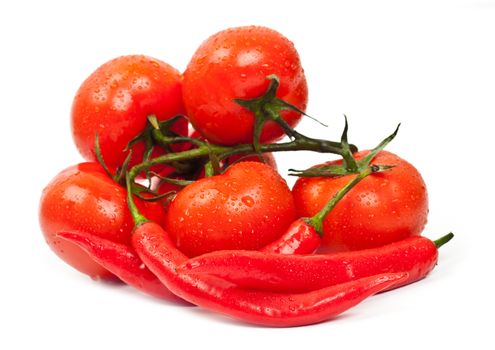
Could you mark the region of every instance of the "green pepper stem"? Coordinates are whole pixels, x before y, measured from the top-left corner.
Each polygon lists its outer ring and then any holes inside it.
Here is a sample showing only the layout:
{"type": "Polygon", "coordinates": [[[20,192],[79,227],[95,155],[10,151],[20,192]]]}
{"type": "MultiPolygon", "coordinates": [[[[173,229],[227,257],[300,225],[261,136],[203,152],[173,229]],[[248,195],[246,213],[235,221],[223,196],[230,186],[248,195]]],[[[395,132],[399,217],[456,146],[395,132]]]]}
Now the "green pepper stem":
{"type": "Polygon", "coordinates": [[[441,237],[438,239],[433,241],[437,249],[439,248],[451,240],[454,236],[455,235],[451,232],[446,235],[441,237]]]}
{"type": "Polygon", "coordinates": [[[307,220],[307,221],[316,231],[320,236],[323,236],[323,222],[326,217],[329,213],[344,196],[355,186],[362,180],[371,174],[382,170],[379,166],[375,165],[371,165],[363,171],[356,176],[337,192],[326,204],[319,212],[312,217],[307,220]]]}
{"type": "Polygon", "coordinates": [[[134,201],[131,186],[132,183],[131,180],[129,172],[126,176],[127,199],[128,208],[129,208],[132,217],[136,227],[144,223],[149,221],[145,216],[140,213],[134,201]]]}

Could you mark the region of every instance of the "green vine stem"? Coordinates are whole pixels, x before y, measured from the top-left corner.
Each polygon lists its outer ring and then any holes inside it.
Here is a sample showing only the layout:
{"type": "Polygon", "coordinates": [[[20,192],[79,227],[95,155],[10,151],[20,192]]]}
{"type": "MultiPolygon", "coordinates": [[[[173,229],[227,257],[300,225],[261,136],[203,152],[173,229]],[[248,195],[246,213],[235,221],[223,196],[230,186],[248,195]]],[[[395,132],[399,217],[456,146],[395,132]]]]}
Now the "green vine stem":
{"type": "MultiPolygon", "coordinates": [[[[311,151],[323,153],[331,153],[343,156],[350,152],[358,151],[356,146],[347,144],[347,139],[345,146],[340,142],[311,138],[296,131],[286,123],[280,115],[281,110],[291,109],[304,114],[304,112],[276,97],[276,93],[279,83],[277,76],[269,76],[270,84],[264,95],[251,100],[234,100],[239,104],[253,111],[255,118],[254,136],[252,144],[243,144],[232,146],[226,146],[211,144],[201,140],[174,135],[169,132],[172,121],[159,122],[153,114],[148,117],[149,122],[150,134],[154,142],[165,149],[170,149],[171,144],[189,142],[197,148],[185,151],[169,153],[152,159],[145,158],[142,163],[134,166],[129,172],[130,181],[133,181],[139,173],[144,171],[148,174],[152,166],[160,164],[169,164],[181,172],[181,167],[187,168],[188,164],[182,162],[194,159],[203,158],[209,174],[218,172],[218,163],[233,155],[243,155],[255,153],[260,155],[266,152],[299,151],[311,151]],[[269,119],[279,124],[291,141],[287,142],[267,144],[261,144],[259,138],[263,124],[269,119]]],[[[175,120],[184,117],[178,115],[175,120]]]]}
{"type": "Polygon", "coordinates": [[[326,217],[333,209],[340,200],[354,187],[365,178],[370,175],[374,173],[381,172],[390,169],[388,166],[370,165],[356,176],[337,192],[326,204],[319,212],[312,217],[307,219],[307,221],[316,231],[320,236],[323,236],[323,222],[326,217]]]}
{"type": "MultiPolygon", "coordinates": [[[[204,143],[200,147],[185,151],[165,154],[145,161],[134,166],[129,172],[132,182],[139,173],[156,165],[200,158],[208,158],[210,153],[215,155],[218,159],[222,160],[230,156],[238,154],[246,154],[255,153],[255,147],[251,144],[243,144],[235,146],[224,146],[204,143]]],[[[308,138],[304,136],[289,142],[269,144],[261,144],[260,149],[262,153],[269,152],[294,151],[311,151],[325,153],[341,154],[342,148],[335,146],[335,143],[330,141],[308,138]]],[[[159,133],[156,133],[157,138],[160,138],[159,133]]]]}

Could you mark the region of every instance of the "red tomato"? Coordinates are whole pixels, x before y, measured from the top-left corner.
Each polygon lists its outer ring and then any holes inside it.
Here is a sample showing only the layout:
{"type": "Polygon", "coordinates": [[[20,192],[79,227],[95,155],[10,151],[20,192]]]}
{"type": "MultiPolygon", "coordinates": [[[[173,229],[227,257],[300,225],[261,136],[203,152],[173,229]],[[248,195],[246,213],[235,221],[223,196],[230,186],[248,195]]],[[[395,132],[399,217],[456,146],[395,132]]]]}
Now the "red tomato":
{"type": "MultiPolygon", "coordinates": [[[[102,65],[85,80],[79,89],[73,102],[72,111],[72,133],[77,147],[85,159],[92,161],[96,160],[94,144],[95,140],[95,134],[98,133],[100,146],[104,159],[108,166],[115,167],[121,166],[128,154],[123,151],[129,141],[144,130],[148,115],[155,114],[160,121],[168,119],[178,114],[184,114],[181,87],[181,75],[177,70],[165,63],[150,57],[137,55],[119,57],[102,65]]],[[[133,164],[142,161],[144,147],[143,142],[133,147],[133,164]]],[[[187,135],[187,124],[186,120],[181,120],[174,127],[174,131],[183,135],[187,135]]]]}
{"type": "MultiPolygon", "coordinates": [[[[82,163],[66,169],[56,176],[43,191],[39,208],[40,225],[47,243],[56,254],[71,266],[95,279],[102,278],[102,279],[113,278],[112,274],[93,261],[89,256],[78,247],[67,241],[56,237],[57,233],[63,230],[72,231],[84,231],[115,242],[126,243],[130,242],[130,235],[134,225],[127,206],[125,189],[120,186],[107,176],[99,164],[95,163],[82,163]]],[[[136,199],[138,206],[145,216],[160,223],[164,218],[164,209],[159,203],[144,202],[136,199]]]]}
{"type": "MultiPolygon", "coordinates": [[[[324,222],[323,250],[334,251],[356,250],[381,246],[414,235],[420,235],[427,221],[428,207],[428,200],[426,186],[419,172],[409,163],[392,153],[381,151],[371,163],[386,165],[396,165],[391,169],[381,173],[373,174],[364,179],[343,198],[329,214],[324,222]]],[[[332,196],[356,175],[349,175],[344,177],[332,178],[327,177],[299,178],[293,189],[293,193],[298,214],[307,217],[316,214],[332,196]]],[[[364,151],[354,154],[358,160],[370,151],[364,151]]],[[[337,162],[329,162],[329,165],[337,162]]]]}
{"type": "MultiPolygon", "coordinates": [[[[266,76],[274,74],[280,78],[280,86],[277,92],[278,97],[305,111],[307,103],[307,87],[306,80],[299,56],[292,42],[274,30],[262,27],[250,26],[229,29],[215,34],[202,43],[192,58],[184,74],[183,87],[184,104],[193,126],[212,142],[227,145],[252,142],[254,118],[252,112],[234,102],[233,99],[238,98],[246,99],[258,97],[266,91],[269,83],[266,76]]],[[[261,138],[262,142],[270,142],[282,137],[284,133],[278,125],[270,121],[264,126],[261,138]]],[[[283,111],[282,116],[291,126],[295,126],[301,118],[301,114],[291,111],[283,111]]]]}
{"type": "Polygon", "coordinates": [[[224,174],[201,179],[183,189],[172,201],[168,207],[165,227],[174,238],[179,249],[189,256],[195,256],[212,251],[224,249],[258,249],[281,236],[287,228],[295,219],[295,209],[292,195],[286,183],[275,170],[266,164],[254,162],[240,162],[229,168],[224,174]]]}

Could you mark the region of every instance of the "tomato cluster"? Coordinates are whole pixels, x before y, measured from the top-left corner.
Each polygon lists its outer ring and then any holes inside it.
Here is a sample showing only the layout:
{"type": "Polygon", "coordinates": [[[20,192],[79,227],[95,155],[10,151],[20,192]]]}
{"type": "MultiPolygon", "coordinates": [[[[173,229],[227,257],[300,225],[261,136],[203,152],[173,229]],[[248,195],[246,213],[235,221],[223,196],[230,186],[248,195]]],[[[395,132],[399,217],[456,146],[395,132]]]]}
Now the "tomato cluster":
{"type": "Polygon", "coordinates": [[[189,258],[221,250],[256,250],[298,253],[303,233],[301,227],[313,227],[323,238],[314,240],[320,252],[349,251],[380,247],[421,233],[427,221],[428,203],[426,187],[418,171],[408,162],[381,148],[358,152],[354,146],[347,143],[347,122],[341,142],[313,139],[294,131],[307,106],[308,88],[299,56],[292,42],[276,31],[264,27],[248,26],[228,29],[211,36],[197,49],[183,74],[166,63],[154,58],[140,55],[118,57],[102,65],[83,82],[75,96],[71,112],[72,132],[75,144],[87,162],[69,167],[57,175],[43,191],[39,211],[41,228],[48,244],[65,262],[93,278],[115,278],[115,270],[98,255],[90,254],[92,238],[109,242],[129,256],[134,255],[131,240],[134,224],[150,220],[168,232],[174,246],[189,258]],[[299,177],[292,191],[278,172],[272,152],[307,150],[340,154],[342,159],[325,163],[298,173],[299,177]],[[290,142],[275,143],[285,136],[289,136],[290,142]],[[294,222],[303,223],[294,231],[294,222]]]}

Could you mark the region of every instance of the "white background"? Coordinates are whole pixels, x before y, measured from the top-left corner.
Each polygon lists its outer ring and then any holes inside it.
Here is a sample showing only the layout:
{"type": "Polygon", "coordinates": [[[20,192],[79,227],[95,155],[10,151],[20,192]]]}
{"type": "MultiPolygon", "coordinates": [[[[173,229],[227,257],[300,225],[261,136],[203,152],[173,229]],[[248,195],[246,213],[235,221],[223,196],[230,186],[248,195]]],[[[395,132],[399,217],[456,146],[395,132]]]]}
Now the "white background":
{"type": "MultiPolygon", "coordinates": [[[[401,349],[464,347],[493,350],[493,297],[494,197],[493,121],[495,114],[495,1],[258,1],[169,1],[103,2],[3,1],[0,8],[1,216],[1,246],[0,349],[41,348],[62,349],[137,348],[141,349],[209,347],[220,349],[275,348],[279,349],[326,348],[362,349],[366,348],[401,349]],[[72,99],[80,83],[99,65],[118,55],[141,53],[161,59],[183,71],[197,46],[208,36],[227,27],[251,24],[266,25],[279,31],[295,42],[308,78],[310,100],[308,112],[330,125],[327,130],[308,119],[300,124],[301,132],[335,139],[339,138],[344,112],[350,119],[350,139],[362,148],[370,148],[402,122],[401,131],[389,148],[417,166],[429,187],[430,217],[424,234],[432,239],[453,230],[457,237],[441,250],[439,264],[430,277],[413,285],[371,298],[333,321],[311,326],[289,329],[274,329],[250,326],[198,309],[159,302],[127,287],[96,283],[62,263],[47,247],[38,226],[37,207],[42,188],[63,168],[81,161],[70,137],[69,114],[72,99]]],[[[326,159],[326,155],[293,154],[277,157],[282,172],[290,166],[301,168],[326,159]]]]}

